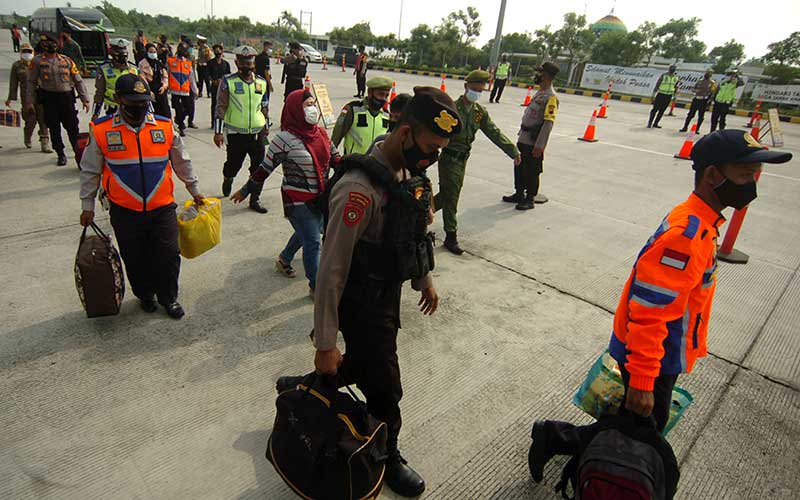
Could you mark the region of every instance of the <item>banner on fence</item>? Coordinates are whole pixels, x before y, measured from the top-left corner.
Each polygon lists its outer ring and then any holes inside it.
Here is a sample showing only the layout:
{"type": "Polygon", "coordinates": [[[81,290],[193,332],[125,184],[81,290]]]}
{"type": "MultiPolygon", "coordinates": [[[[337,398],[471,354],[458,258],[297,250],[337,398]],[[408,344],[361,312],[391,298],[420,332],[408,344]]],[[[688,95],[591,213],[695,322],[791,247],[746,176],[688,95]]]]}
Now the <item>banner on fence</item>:
{"type": "Polygon", "coordinates": [[[800,85],[775,85],[757,84],[753,91],[752,99],[756,101],[760,100],[773,103],[793,105],[800,105],[800,85]]]}

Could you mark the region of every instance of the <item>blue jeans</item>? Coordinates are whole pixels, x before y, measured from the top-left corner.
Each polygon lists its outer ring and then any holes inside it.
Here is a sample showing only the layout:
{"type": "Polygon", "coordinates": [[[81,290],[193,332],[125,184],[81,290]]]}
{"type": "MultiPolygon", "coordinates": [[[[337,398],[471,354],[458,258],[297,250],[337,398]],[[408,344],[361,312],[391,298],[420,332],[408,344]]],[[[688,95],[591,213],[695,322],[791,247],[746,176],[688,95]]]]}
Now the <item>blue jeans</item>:
{"type": "Polygon", "coordinates": [[[302,247],[303,251],[303,262],[306,276],[309,282],[310,289],[315,289],[320,256],[321,240],[321,233],[323,221],[322,213],[311,209],[305,205],[293,206],[288,219],[295,231],[288,241],[285,248],[280,254],[280,259],[286,264],[290,264],[298,250],[302,247]]]}

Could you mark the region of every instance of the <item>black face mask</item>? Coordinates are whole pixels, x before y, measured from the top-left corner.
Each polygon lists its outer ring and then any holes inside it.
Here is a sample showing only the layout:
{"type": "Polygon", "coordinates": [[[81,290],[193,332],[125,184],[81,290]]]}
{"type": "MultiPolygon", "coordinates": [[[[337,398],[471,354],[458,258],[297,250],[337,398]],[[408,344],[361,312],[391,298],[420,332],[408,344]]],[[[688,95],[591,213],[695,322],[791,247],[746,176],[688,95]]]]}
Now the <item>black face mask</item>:
{"type": "Polygon", "coordinates": [[[215,52],[215,57],[217,58],[221,58],[223,54],[222,52],[215,52]]]}
{"type": "Polygon", "coordinates": [[[377,110],[378,109],[382,109],[385,104],[386,104],[386,100],[382,99],[378,99],[370,96],[369,101],[370,107],[377,110]]]}
{"type": "Polygon", "coordinates": [[[726,177],[721,183],[713,187],[718,199],[722,205],[738,209],[742,209],[751,203],[757,196],[757,189],[755,181],[744,184],[736,184],[726,177]]]}
{"type": "Polygon", "coordinates": [[[538,85],[542,83],[543,77],[541,74],[537,73],[534,77],[533,82],[538,85]]]}
{"type": "Polygon", "coordinates": [[[53,44],[49,44],[45,46],[45,51],[52,54],[56,52],[56,46],[53,44]]]}
{"type": "Polygon", "coordinates": [[[392,132],[396,126],[396,122],[394,121],[390,121],[388,126],[387,128],[387,132],[392,132]]]}
{"type": "Polygon", "coordinates": [[[146,104],[137,106],[133,105],[125,105],[121,106],[121,114],[127,123],[133,126],[138,126],[143,123],[150,108],[146,104]]]}
{"type": "Polygon", "coordinates": [[[245,77],[247,77],[251,75],[253,71],[253,67],[239,67],[238,69],[240,74],[245,77]]]}
{"type": "Polygon", "coordinates": [[[438,161],[439,155],[439,151],[438,150],[431,153],[426,153],[421,150],[414,137],[412,132],[411,136],[413,143],[411,147],[403,149],[403,155],[406,163],[406,167],[413,175],[417,175],[438,161]]]}
{"type": "Polygon", "coordinates": [[[114,55],[114,61],[120,64],[126,64],[128,59],[128,58],[127,54],[118,54],[114,55]]]}

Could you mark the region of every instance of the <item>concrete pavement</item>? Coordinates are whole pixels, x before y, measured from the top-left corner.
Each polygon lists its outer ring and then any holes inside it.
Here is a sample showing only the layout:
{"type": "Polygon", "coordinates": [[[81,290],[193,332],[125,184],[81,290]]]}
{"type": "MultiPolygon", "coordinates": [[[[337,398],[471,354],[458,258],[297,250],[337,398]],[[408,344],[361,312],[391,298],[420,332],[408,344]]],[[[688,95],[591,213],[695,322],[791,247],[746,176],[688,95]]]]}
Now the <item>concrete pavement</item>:
{"type": "MultiPolygon", "coordinates": [[[[304,279],[287,280],[272,271],[273,261],[291,233],[282,216],[278,178],[269,180],[262,200],[271,211],[265,216],[225,202],[222,245],[197,259],[183,261],[180,298],[188,314],[181,322],[141,312],[129,290],[119,316],[87,320],[75,292],[72,269],[79,236],[78,174],[74,162],[57,169],[54,156],[23,149],[20,129],[0,128],[0,278],[4,284],[0,296],[0,499],[295,499],[263,457],[274,414],[274,382],[278,376],[311,370],[313,351],[308,341],[313,309],[304,279]]],[[[598,144],[578,142],[597,99],[560,95],[561,107],[546,155],[542,190],[551,201],[524,214],[499,201],[513,186],[511,162],[481,135],[475,144],[461,201],[459,234],[468,253],[458,258],[438,249],[435,279],[442,302],[438,314],[424,319],[415,309],[416,293],[405,290],[399,348],[405,391],[401,445],[407,458],[428,480],[427,499],[551,499],[562,461],[552,462],[541,486],[530,482],[526,461],[531,421],[544,417],[589,422],[569,401],[611,333],[612,313],[634,257],[669,209],[688,195],[693,181],[689,162],[671,158],[680,149],[683,112],[662,121],[663,130],[646,130],[648,106],[613,101],[606,121],[598,120],[598,144]]],[[[736,247],[752,256],[746,267],[721,264],[710,334],[710,355],[678,383],[694,394],[695,403],[669,437],[681,464],[680,499],[796,498],[800,485],[800,334],[800,161],[785,165],[766,168],[736,247]]],[[[188,131],[187,143],[206,195],[219,195],[224,151],[212,146],[208,100],[197,100],[199,129],[188,131]]],[[[497,124],[511,136],[518,128],[525,91],[508,87],[499,105],[485,103],[497,124]]],[[[356,88],[351,73],[311,66],[311,79],[327,82],[335,109],[347,103],[356,88]]],[[[0,43],[0,92],[7,93],[8,69],[15,57],[7,43],[0,43]]],[[[392,74],[401,92],[421,84],[438,86],[438,79],[392,74]]],[[[783,124],[787,151],[800,151],[800,125],[783,124]]],[[[448,91],[456,97],[464,83],[448,80],[448,91]]],[[[278,122],[280,97],[275,97],[270,115],[278,122]]],[[[730,116],[729,127],[742,127],[747,119],[730,116]]],[[[103,227],[109,228],[106,213],[97,213],[103,227]]],[[[438,215],[434,230],[443,235],[438,215]]],[[[398,498],[386,489],[381,498],[398,498]]],[[[246,168],[234,185],[245,182],[246,168]]],[[[178,200],[189,197],[179,186],[178,200]]],[[[82,131],[89,119],[81,113],[82,131]]]]}

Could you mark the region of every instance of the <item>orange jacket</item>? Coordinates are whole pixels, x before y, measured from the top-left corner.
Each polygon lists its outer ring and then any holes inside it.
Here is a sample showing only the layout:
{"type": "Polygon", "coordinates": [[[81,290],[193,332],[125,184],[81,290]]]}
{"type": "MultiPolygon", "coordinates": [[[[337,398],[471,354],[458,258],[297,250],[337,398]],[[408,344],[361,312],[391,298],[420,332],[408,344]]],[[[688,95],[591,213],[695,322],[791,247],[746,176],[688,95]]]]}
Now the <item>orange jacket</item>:
{"type": "Polygon", "coordinates": [[[187,59],[179,59],[175,56],[167,58],[167,63],[169,75],[169,89],[171,93],[179,95],[189,95],[191,92],[191,86],[190,75],[192,71],[192,62],[187,59]]]}
{"type": "Polygon", "coordinates": [[[174,129],[170,120],[152,115],[148,115],[139,133],[134,132],[121,118],[118,113],[100,118],[92,122],[93,139],[102,152],[104,159],[102,174],[103,187],[110,201],[117,205],[140,212],[156,209],[174,203],[172,171],[169,153],[172,146],[174,129]]]}
{"type": "Polygon", "coordinates": [[[726,219],[694,194],[671,211],[641,251],[625,286],[616,311],[610,345],[610,353],[630,374],[630,386],[639,390],[652,391],[655,378],[660,375],[674,375],[691,372],[696,359],[707,354],[706,340],[711,307],[716,286],[718,228],[726,219]]]}

